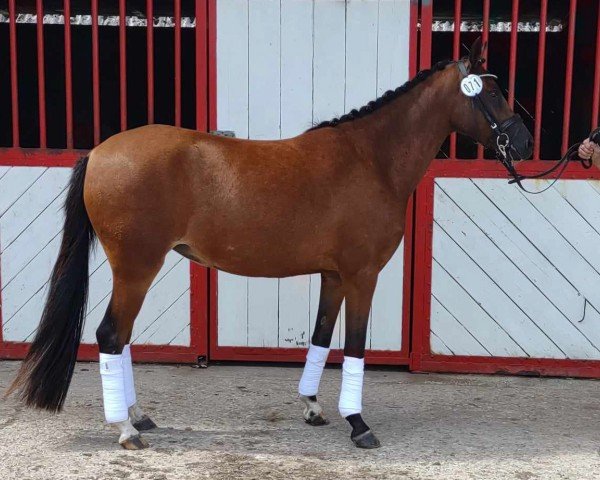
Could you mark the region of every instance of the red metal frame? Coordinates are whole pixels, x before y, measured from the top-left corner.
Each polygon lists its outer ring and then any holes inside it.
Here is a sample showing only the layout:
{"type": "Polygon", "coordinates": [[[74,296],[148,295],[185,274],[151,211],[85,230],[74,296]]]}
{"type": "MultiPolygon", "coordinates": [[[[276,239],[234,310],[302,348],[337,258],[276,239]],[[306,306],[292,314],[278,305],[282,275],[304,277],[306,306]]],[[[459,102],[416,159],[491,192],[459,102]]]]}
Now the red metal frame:
{"type": "MultiPolygon", "coordinates": [[[[460,57],[460,26],[462,15],[462,0],[455,0],[454,17],[453,45],[453,60],[457,61],[460,57]]],[[[450,147],[449,151],[451,159],[456,157],[457,134],[452,133],[450,140],[450,147]]]]}
{"type": "Polygon", "coordinates": [[[120,114],[121,130],[127,130],[127,72],[126,49],[126,4],[125,0],[119,0],[119,48],[120,76],[119,80],[120,90],[120,114]]]}
{"type": "Polygon", "coordinates": [[[570,0],[569,16],[567,58],[565,76],[565,91],[563,111],[563,126],[561,150],[561,155],[565,154],[569,146],[569,134],[571,107],[572,81],[574,48],[575,40],[575,27],[577,0],[570,0]]]}
{"type": "Polygon", "coordinates": [[[175,103],[174,107],[175,113],[175,126],[181,126],[181,0],[174,0],[174,20],[175,24],[174,29],[174,77],[175,103]]]}
{"type": "Polygon", "coordinates": [[[99,59],[99,51],[98,0],[91,0],[92,34],[92,74],[93,118],[94,145],[98,145],[100,142],[101,129],[100,118],[100,82],[99,59]]]}
{"type": "Polygon", "coordinates": [[[38,84],[38,98],[39,120],[39,134],[40,148],[46,148],[47,135],[46,126],[46,109],[45,86],[45,67],[43,17],[44,15],[43,4],[42,0],[36,0],[36,16],[37,50],[37,62],[38,84]]]}
{"type": "Polygon", "coordinates": [[[546,50],[546,29],[548,0],[541,0],[540,15],[540,25],[538,49],[537,72],[537,82],[535,106],[534,144],[533,160],[540,160],[541,131],[542,123],[542,108],[544,81],[545,52],[546,50]]]}
{"type": "Polygon", "coordinates": [[[591,129],[595,129],[598,125],[599,120],[600,100],[600,5],[598,11],[597,26],[596,41],[595,64],[594,85],[593,89],[592,112],[591,129]]]}
{"type": "Polygon", "coordinates": [[[13,147],[19,147],[20,143],[19,129],[19,112],[18,89],[17,51],[16,18],[16,11],[15,0],[9,0],[8,8],[9,10],[9,30],[10,52],[10,67],[11,89],[11,103],[12,125],[12,131],[13,147]]]}
{"type": "Polygon", "coordinates": [[[147,120],[148,124],[154,124],[154,40],[153,17],[153,0],[147,0],[146,5],[147,29],[147,120]]]}
{"type": "MultiPolygon", "coordinates": [[[[483,45],[487,47],[487,50],[483,53],[487,61],[486,65],[489,70],[489,38],[490,16],[490,0],[483,0],[483,16],[482,35],[482,39],[483,45]]],[[[478,143],[477,150],[477,159],[484,159],[484,149],[482,145],[478,143]]]]}
{"type": "MultiPolygon", "coordinates": [[[[508,104],[512,110],[514,107],[515,93],[516,71],[517,49],[517,36],[518,32],[517,28],[513,28],[518,24],[519,10],[519,0],[513,0],[511,16],[511,26],[512,24],[510,39],[509,68],[508,97],[508,104]]],[[[455,158],[455,156],[451,156],[451,158],[455,158]]]]}
{"type": "MultiPolygon", "coordinates": [[[[412,328],[412,348],[410,358],[410,369],[414,371],[478,373],[492,373],[559,376],[600,377],[600,361],[467,356],[433,355],[430,348],[431,287],[434,198],[434,179],[440,177],[473,178],[506,178],[506,171],[498,162],[482,159],[479,148],[478,160],[458,160],[451,141],[451,160],[435,160],[417,189],[414,222],[414,261],[412,328]]],[[[548,168],[548,163],[540,160],[540,149],[546,37],[547,0],[541,0],[540,21],[541,26],[539,35],[534,137],[535,141],[534,160],[521,163],[518,168],[521,173],[528,174],[541,173],[548,168]]],[[[562,152],[568,146],[575,26],[576,0],[570,0],[565,91],[563,123],[562,152]]],[[[511,18],[513,27],[510,37],[509,76],[509,106],[514,106],[517,50],[517,31],[514,27],[518,22],[519,0],[513,0],[511,18]]],[[[596,67],[595,74],[592,125],[597,126],[600,97],[600,46],[596,50],[596,67]]],[[[600,179],[600,170],[584,170],[580,165],[570,164],[562,177],[566,179],[600,179]]],[[[431,29],[424,25],[421,32],[421,57],[420,68],[428,68],[431,63],[427,53],[431,51],[431,29]]],[[[484,0],[483,29],[483,41],[488,40],[490,0],[484,0]]],[[[423,23],[431,17],[432,3],[428,2],[422,9],[423,23]]],[[[460,17],[460,6],[458,1],[455,5],[455,17],[460,17]]],[[[456,39],[460,34],[455,30],[454,37],[454,55],[456,58],[456,39]]],[[[597,37],[600,38],[600,15],[599,11],[597,37]]]]}
{"type": "MultiPolygon", "coordinates": [[[[441,177],[466,178],[507,178],[506,170],[498,162],[486,160],[471,161],[451,160],[435,160],[432,164],[418,188],[415,233],[415,270],[413,296],[414,301],[413,316],[413,338],[410,368],[415,371],[530,374],[557,376],[600,377],[600,361],[577,360],[491,357],[436,355],[431,355],[430,342],[431,289],[433,223],[434,207],[434,179],[441,177]]],[[[563,176],[564,179],[593,179],[600,180],[600,171],[596,169],[586,170],[578,164],[570,164],[563,176]]],[[[526,174],[534,174],[543,172],[549,167],[546,161],[529,161],[519,164],[519,172],[526,174]]]]}
{"type": "Polygon", "coordinates": [[[66,127],[66,145],[67,149],[74,149],[73,128],[73,108],[72,85],[72,56],[71,49],[70,0],[64,0],[64,30],[65,66],[65,99],[66,127]]]}
{"type": "MultiPolygon", "coordinates": [[[[46,133],[43,23],[42,18],[42,0],[36,0],[37,15],[38,91],[40,141],[41,149],[19,149],[19,135],[18,98],[16,13],[14,0],[9,0],[11,74],[11,96],[13,131],[13,148],[0,148],[0,166],[72,167],[78,159],[88,154],[87,150],[73,150],[73,137],[71,55],[70,0],[64,0],[65,22],[64,40],[65,44],[65,77],[67,150],[46,149],[46,133]]],[[[196,264],[190,264],[190,346],[154,345],[133,345],[132,349],[135,360],[153,362],[193,363],[208,355],[208,315],[209,299],[208,270],[196,264]]],[[[196,13],[198,21],[196,32],[196,63],[197,71],[196,94],[196,113],[197,129],[205,131],[209,125],[215,125],[216,35],[216,0],[196,0],[196,13]]],[[[92,56],[94,144],[100,143],[100,84],[98,10],[98,0],[91,0],[92,24],[92,56]]],[[[127,115],[126,0],[119,0],[119,96],[121,129],[127,129],[127,115]]],[[[180,0],[175,1],[175,17],[176,21],[174,50],[175,54],[175,124],[181,124],[181,9],[180,0]]],[[[149,20],[147,33],[148,97],[148,121],[152,123],[154,115],[153,36],[152,20],[149,20]]],[[[19,359],[24,357],[29,347],[29,343],[5,341],[3,337],[1,299],[0,295],[0,358],[19,359]]],[[[97,360],[97,346],[93,344],[81,344],[79,352],[79,360],[97,360]]],[[[152,0],[147,0],[146,6],[150,19],[153,11],[152,0]]]]}

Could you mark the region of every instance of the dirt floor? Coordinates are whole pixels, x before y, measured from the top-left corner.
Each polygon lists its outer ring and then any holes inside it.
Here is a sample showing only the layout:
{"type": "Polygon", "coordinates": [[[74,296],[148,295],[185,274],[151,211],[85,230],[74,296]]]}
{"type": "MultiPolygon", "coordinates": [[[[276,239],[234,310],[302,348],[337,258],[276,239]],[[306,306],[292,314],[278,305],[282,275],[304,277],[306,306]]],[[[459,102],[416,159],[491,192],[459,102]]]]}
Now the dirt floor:
{"type": "MultiPolygon", "coordinates": [[[[365,451],[354,448],[349,439],[349,428],[336,412],[341,370],[327,368],[322,383],[321,401],[332,423],[321,428],[304,425],[295,391],[301,370],[297,368],[254,366],[212,366],[207,369],[178,366],[137,365],[135,369],[139,401],[160,427],[144,435],[152,447],[142,451],[125,451],[118,445],[116,432],[102,421],[100,381],[96,364],[78,364],[64,413],[55,415],[23,409],[14,399],[0,402],[0,480],[53,479],[126,479],[179,480],[209,478],[230,479],[393,479],[545,479],[600,479],[600,382],[560,379],[441,375],[419,375],[393,371],[367,371],[365,383],[364,416],[384,444],[379,450],[365,451]]],[[[14,362],[0,362],[0,389],[5,389],[19,364],[14,362]]]]}

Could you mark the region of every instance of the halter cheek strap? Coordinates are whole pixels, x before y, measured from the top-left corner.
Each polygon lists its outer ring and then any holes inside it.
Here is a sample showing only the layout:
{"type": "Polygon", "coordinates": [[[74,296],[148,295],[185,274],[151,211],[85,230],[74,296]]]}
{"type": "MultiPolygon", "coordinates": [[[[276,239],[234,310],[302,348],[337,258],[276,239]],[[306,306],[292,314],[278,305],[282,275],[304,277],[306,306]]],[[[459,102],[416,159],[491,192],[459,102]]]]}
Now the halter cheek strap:
{"type": "Polygon", "coordinates": [[[461,90],[466,96],[471,97],[474,103],[482,113],[496,136],[496,143],[497,149],[505,160],[507,157],[507,149],[510,145],[511,141],[510,137],[507,132],[509,127],[516,123],[520,122],[521,118],[516,114],[499,124],[481,96],[483,89],[483,83],[480,79],[486,77],[497,79],[497,76],[489,73],[477,75],[469,73],[464,63],[459,60],[458,65],[459,70],[463,77],[461,84],[461,90]]]}

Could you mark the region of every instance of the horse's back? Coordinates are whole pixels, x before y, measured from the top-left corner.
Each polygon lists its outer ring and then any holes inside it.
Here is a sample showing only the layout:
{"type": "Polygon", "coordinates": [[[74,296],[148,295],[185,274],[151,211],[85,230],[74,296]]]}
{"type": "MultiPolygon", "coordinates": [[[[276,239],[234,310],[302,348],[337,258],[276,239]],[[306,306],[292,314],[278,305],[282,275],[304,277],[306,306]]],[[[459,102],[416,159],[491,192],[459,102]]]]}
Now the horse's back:
{"type": "Polygon", "coordinates": [[[153,125],[121,133],[110,138],[91,152],[85,186],[85,201],[92,223],[105,247],[139,252],[142,247],[152,250],[148,256],[185,244],[191,257],[230,272],[256,276],[283,276],[315,271],[336,269],[332,255],[341,239],[373,251],[378,250],[378,242],[367,245],[357,232],[368,230],[374,231],[398,213],[378,181],[376,172],[358,161],[353,162],[347,143],[336,138],[340,133],[320,131],[285,140],[261,141],[227,138],[169,126],[153,125]],[[378,208],[374,211],[364,199],[371,197],[377,201],[378,208]]]}

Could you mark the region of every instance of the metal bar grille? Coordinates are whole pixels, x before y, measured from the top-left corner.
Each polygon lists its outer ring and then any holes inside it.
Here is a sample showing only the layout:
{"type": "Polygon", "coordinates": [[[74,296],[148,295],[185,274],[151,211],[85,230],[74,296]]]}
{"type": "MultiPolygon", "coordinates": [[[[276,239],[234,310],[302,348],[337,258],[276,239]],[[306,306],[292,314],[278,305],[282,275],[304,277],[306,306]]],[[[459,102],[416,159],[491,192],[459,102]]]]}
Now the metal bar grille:
{"type": "Polygon", "coordinates": [[[125,0],[119,0],[119,49],[120,71],[120,116],[121,130],[127,130],[127,68],[126,45],[126,25],[125,21],[126,15],[126,4],[125,0]]]}
{"type": "MultiPolygon", "coordinates": [[[[443,2],[439,1],[422,2],[419,26],[421,44],[419,48],[420,68],[425,68],[436,61],[451,57],[456,60],[479,34],[489,47],[484,53],[487,68],[500,76],[499,85],[505,89],[509,107],[521,115],[534,137],[533,160],[556,160],[564,154],[571,142],[578,141],[588,132],[587,128],[597,126],[600,122],[600,37],[600,7],[598,3],[573,0],[553,3],[543,0],[536,3],[513,0],[505,3],[486,0],[479,2],[467,2],[460,0],[443,2]],[[576,65],[594,69],[594,77],[574,74],[576,65]],[[548,83],[546,72],[558,73],[548,83]],[[433,57],[429,62],[425,57],[429,48],[433,57]]],[[[460,135],[452,134],[442,148],[440,158],[483,160],[485,148],[460,135]]],[[[486,158],[492,158],[491,153],[486,158]]]]}
{"type": "MultiPolygon", "coordinates": [[[[65,58],[65,110],[66,132],[66,145],[67,149],[74,149],[73,124],[73,99],[72,76],[72,62],[71,39],[71,25],[67,23],[64,30],[65,58]]],[[[66,17],[70,17],[70,0],[64,0],[64,9],[66,17]]]]}
{"type": "MultiPolygon", "coordinates": [[[[516,72],[517,48],[517,30],[511,30],[510,41],[509,68],[508,98],[508,102],[511,109],[514,108],[516,72]]],[[[518,23],[519,7],[519,0],[513,0],[512,4],[511,19],[512,24],[518,23]]]]}
{"type": "Polygon", "coordinates": [[[39,142],[41,148],[46,148],[47,133],[46,126],[46,107],[45,84],[44,39],[43,24],[41,20],[43,17],[43,5],[42,0],[36,0],[37,22],[36,26],[37,34],[37,59],[38,81],[38,99],[39,121],[39,142]]]}
{"type": "Polygon", "coordinates": [[[594,129],[598,127],[599,120],[600,98],[600,7],[598,11],[596,41],[595,64],[595,71],[593,92],[592,109],[591,129],[594,129]]]}
{"type": "MultiPolygon", "coordinates": [[[[489,46],[490,15],[490,0],[483,0],[483,18],[482,41],[484,46],[489,46]]],[[[477,159],[483,159],[484,155],[484,148],[480,143],[477,148],[477,159]]],[[[489,70],[489,47],[484,53],[488,61],[487,63],[487,67],[489,70]]]]}
{"type": "MultiPolygon", "coordinates": [[[[453,59],[457,61],[460,57],[460,29],[454,29],[453,32],[453,59]]],[[[462,11],[462,0],[455,0],[454,13],[454,24],[459,24],[460,22],[462,11]]],[[[452,133],[450,140],[450,158],[456,158],[456,147],[457,137],[455,133],[452,133]]]]}
{"type": "MultiPolygon", "coordinates": [[[[542,109],[544,85],[544,71],[546,47],[546,33],[543,29],[539,34],[538,48],[537,79],[535,109],[534,143],[534,149],[533,156],[534,160],[540,160],[540,148],[542,121],[542,109]]],[[[540,10],[540,23],[545,24],[547,17],[548,0],[542,0],[540,10]]]]}
{"type": "MultiPolygon", "coordinates": [[[[483,21],[474,19],[465,20],[443,19],[435,19],[431,26],[433,32],[452,32],[458,23],[460,32],[482,32],[484,27],[483,21]]],[[[127,15],[125,21],[126,27],[148,27],[148,18],[154,19],[150,24],[157,28],[174,28],[176,23],[175,16],[154,16],[148,13],[145,17],[134,15],[127,15]]],[[[514,22],[490,19],[489,32],[510,32],[516,23],[518,32],[531,33],[536,33],[540,31],[540,22],[535,20],[514,22]]],[[[70,17],[70,25],[75,26],[91,26],[93,14],[88,15],[82,14],[72,16],[66,13],[64,14],[44,14],[42,23],[50,25],[65,25],[65,17],[70,17]]],[[[116,15],[98,15],[99,26],[116,27],[120,26],[120,17],[116,15]]],[[[37,24],[37,14],[22,13],[16,15],[16,24],[37,24]]],[[[549,33],[557,33],[563,31],[564,26],[560,19],[552,19],[547,24],[545,30],[549,33]]],[[[198,14],[197,17],[181,16],[181,28],[196,28],[198,14]]],[[[10,23],[9,15],[0,12],[0,23],[10,23]]],[[[421,22],[417,27],[421,29],[421,22]]]]}
{"type": "Polygon", "coordinates": [[[98,0],[92,0],[91,9],[92,7],[92,64],[93,86],[93,141],[94,145],[98,145],[100,142],[100,78],[99,55],[99,43],[98,20],[98,0]]]}
{"type": "MultiPolygon", "coordinates": [[[[460,32],[484,32],[484,22],[480,20],[458,20],[447,19],[443,20],[433,20],[432,32],[451,32],[455,31],[455,27],[458,23],[460,32]]],[[[497,21],[489,20],[489,32],[511,32],[513,31],[527,33],[537,33],[541,30],[541,25],[539,21],[520,21],[516,20],[506,21],[497,21]],[[513,29],[513,25],[517,25],[517,29],[513,29]]],[[[547,23],[545,30],[548,33],[558,33],[563,31],[564,27],[562,22],[558,19],[553,19],[547,23]]]]}
{"type": "MultiPolygon", "coordinates": [[[[133,15],[126,15],[124,23],[127,27],[147,27],[148,23],[147,18],[153,18],[152,25],[158,28],[174,28],[176,21],[174,17],[166,16],[161,16],[153,17],[149,12],[146,17],[141,17],[133,15]]],[[[93,23],[94,12],[89,15],[77,15],[71,16],[67,13],[63,14],[46,14],[42,16],[42,23],[50,25],[64,25],[66,16],[70,18],[70,24],[73,26],[91,26],[93,23]]],[[[99,26],[118,27],[122,24],[120,15],[97,15],[99,26]]],[[[36,24],[38,15],[26,13],[16,14],[16,24],[36,24]]],[[[181,28],[195,28],[196,24],[196,17],[181,17],[181,28]]],[[[0,12],[0,23],[10,23],[10,16],[0,12]]]]}
{"type": "Polygon", "coordinates": [[[17,43],[15,15],[15,0],[9,0],[9,14],[10,22],[9,26],[10,46],[10,67],[11,85],[12,135],[13,147],[19,147],[20,143],[19,134],[19,113],[18,90],[17,54],[17,43]]]}
{"type": "Polygon", "coordinates": [[[420,56],[420,69],[426,69],[431,67],[432,40],[433,4],[423,4],[421,12],[421,33],[420,56]]]}
{"type": "Polygon", "coordinates": [[[205,107],[208,103],[208,70],[207,47],[208,33],[207,28],[208,14],[206,6],[206,0],[195,0],[195,13],[198,20],[198,26],[195,32],[195,48],[196,80],[195,90],[196,98],[196,128],[201,131],[208,131],[207,112],[205,107]]]}
{"type": "Polygon", "coordinates": [[[573,61],[575,38],[575,25],[577,4],[577,0],[570,0],[569,17],[567,56],[565,79],[565,89],[563,113],[563,129],[562,136],[561,155],[564,155],[568,148],[569,144],[570,115],[571,109],[572,85],[573,61]]]}
{"type": "MultiPolygon", "coordinates": [[[[147,35],[146,39],[147,43],[147,116],[149,125],[154,123],[154,37],[153,22],[147,24],[147,35]]],[[[153,17],[153,0],[147,0],[146,12],[149,19],[153,17]]]]}
{"type": "Polygon", "coordinates": [[[145,18],[129,15],[133,2],[118,0],[118,16],[110,18],[99,14],[103,4],[97,0],[89,0],[90,15],[73,15],[74,4],[72,0],[62,0],[59,5],[63,10],[60,15],[48,12],[50,2],[37,0],[31,4],[34,11],[22,14],[24,6],[15,0],[9,0],[7,12],[0,12],[0,23],[7,21],[10,61],[7,67],[10,78],[7,106],[11,109],[4,121],[7,128],[11,128],[9,136],[0,147],[58,148],[62,149],[87,148],[97,145],[108,136],[128,128],[159,122],[207,131],[208,80],[208,23],[216,20],[216,7],[212,20],[208,17],[209,0],[194,0],[193,16],[183,17],[185,4],[178,0],[173,3],[172,17],[154,17],[160,5],[151,0],[143,1],[144,13],[154,22],[146,22],[145,18]],[[159,62],[171,66],[155,70],[159,62]],[[82,34],[86,29],[80,25],[88,25],[89,36],[82,34]],[[50,48],[58,40],[60,50],[50,48]],[[45,26],[63,24],[60,29],[45,26]],[[157,87],[161,90],[160,98],[155,95],[157,87]],[[195,97],[195,104],[188,108],[188,99],[193,102],[195,97]],[[172,27],[173,37],[165,30],[172,27]],[[64,24],[65,17],[72,20],[64,24]],[[140,26],[144,29],[131,29],[140,26]]]}
{"type": "Polygon", "coordinates": [[[175,55],[174,64],[174,72],[175,104],[174,108],[175,110],[175,126],[181,126],[181,0],[174,0],[174,15],[175,19],[174,36],[174,57],[175,55]]]}

